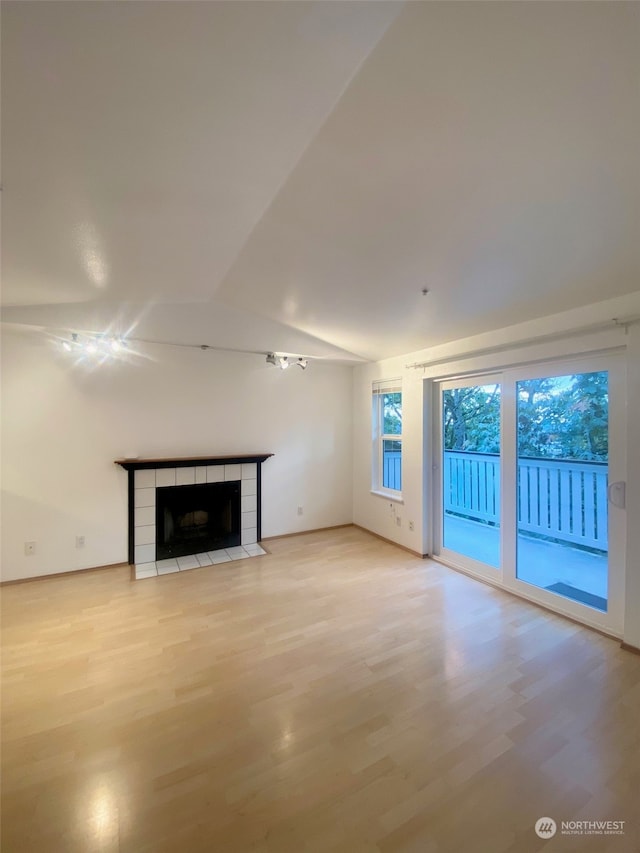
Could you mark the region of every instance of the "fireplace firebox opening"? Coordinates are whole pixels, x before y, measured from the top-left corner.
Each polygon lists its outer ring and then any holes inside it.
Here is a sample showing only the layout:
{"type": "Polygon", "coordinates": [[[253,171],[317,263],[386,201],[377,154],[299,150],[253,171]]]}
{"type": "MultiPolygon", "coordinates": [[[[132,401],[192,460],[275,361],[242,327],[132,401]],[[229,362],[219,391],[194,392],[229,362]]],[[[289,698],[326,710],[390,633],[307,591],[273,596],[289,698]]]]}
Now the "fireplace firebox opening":
{"type": "Polygon", "coordinates": [[[156,491],[156,560],[161,560],[241,545],[241,481],[231,481],[187,486],[159,487],[156,491]]]}

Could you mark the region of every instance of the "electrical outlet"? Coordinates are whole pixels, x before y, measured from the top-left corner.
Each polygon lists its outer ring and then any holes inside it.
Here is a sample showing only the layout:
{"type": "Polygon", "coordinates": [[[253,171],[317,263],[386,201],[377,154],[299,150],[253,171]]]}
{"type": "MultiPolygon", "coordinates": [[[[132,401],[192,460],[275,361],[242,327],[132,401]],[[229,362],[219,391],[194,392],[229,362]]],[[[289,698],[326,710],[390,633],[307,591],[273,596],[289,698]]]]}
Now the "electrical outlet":
{"type": "Polygon", "coordinates": [[[31,556],[35,554],[36,548],[36,541],[24,542],[24,552],[26,556],[31,556]]]}
{"type": "Polygon", "coordinates": [[[78,535],[80,536],[76,536],[76,548],[83,548],[85,545],[85,536],[83,535],[78,535]]]}
{"type": "Polygon", "coordinates": [[[414,531],[414,523],[413,521],[409,521],[409,529],[410,531],[414,531]]]}
{"type": "Polygon", "coordinates": [[[297,509],[297,514],[300,516],[304,515],[303,514],[303,506],[298,506],[297,509]]]}

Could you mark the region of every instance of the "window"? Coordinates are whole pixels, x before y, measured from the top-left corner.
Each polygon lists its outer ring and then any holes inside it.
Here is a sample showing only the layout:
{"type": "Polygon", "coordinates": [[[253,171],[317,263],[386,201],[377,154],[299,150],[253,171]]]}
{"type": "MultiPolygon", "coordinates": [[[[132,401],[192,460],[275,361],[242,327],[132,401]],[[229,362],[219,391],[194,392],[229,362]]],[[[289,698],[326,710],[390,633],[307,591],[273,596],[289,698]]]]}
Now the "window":
{"type": "Polygon", "coordinates": [[[373,489],[377,491],[385,491],[399,495],[402,487],[402,401],[401,380],[374,381],[372,388],[373,400],[373,489]]]}

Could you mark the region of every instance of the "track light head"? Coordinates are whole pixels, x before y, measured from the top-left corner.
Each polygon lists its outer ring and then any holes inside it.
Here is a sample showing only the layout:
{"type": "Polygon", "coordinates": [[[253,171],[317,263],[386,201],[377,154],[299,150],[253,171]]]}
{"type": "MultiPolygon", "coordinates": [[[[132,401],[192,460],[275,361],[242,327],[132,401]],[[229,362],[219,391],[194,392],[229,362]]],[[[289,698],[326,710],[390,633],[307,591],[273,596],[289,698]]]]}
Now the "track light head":
{"type": "Polygon", "coordinates": [[[279,355],[273,352],[271,352],[266,355],[266,363],[271,364],[283,370],[287,369],[290,365],[295,364],[305,370],[308,364],[308,359],[302,356],[298,357],[292,356],[290,361],[290,357],[285,355],[279,355]]]}
{"type": "Polygon", "coordinates": [[[62,341],[62,348],[69,353],[74,352],[79,355],[84,353],[93,355],[99,353],[102,355],[117,355],[122,353],[127,347],[127,341],[120,337],[112,337],[102,334],[97,333],[86,335],[81,338],[78,333],[74,332],[70,334],[70,340],[66,340],[62,341]]]}

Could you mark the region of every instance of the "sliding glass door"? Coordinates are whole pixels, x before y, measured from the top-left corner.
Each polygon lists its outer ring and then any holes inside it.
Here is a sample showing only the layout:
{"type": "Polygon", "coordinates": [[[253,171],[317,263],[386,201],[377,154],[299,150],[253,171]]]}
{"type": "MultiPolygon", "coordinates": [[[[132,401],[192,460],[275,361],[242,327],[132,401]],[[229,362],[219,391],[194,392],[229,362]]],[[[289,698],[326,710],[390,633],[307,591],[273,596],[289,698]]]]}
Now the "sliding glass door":
{"type": "Polygon", "coordinates": [[[551,366],[520,368],[465,380],[448,380],[437,384],[437,441],[434,486],[434,553],[444,561],[588,623],[617,632],[622,630],[624,545],[624,484],[619,482],[625,469],[623,364],[612,356],[551,366]]]}

